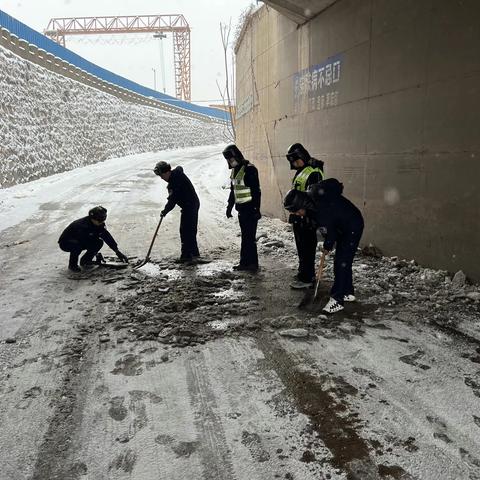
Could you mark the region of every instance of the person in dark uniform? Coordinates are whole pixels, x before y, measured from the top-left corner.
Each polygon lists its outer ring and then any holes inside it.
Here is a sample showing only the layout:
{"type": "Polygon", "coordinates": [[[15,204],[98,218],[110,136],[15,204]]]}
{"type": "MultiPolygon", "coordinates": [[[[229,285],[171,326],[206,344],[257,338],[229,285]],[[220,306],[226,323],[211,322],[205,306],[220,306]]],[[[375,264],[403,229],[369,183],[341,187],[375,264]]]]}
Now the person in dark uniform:
{"type": "Polygon", "coordinates": [[[154,173],[160,176],[164,181],[168,183],[168,191],[169,195],[165,206],[160,215],[164,218],[177,204],[181,209],[180,229],[181,247],[181,255],[178,261],[181,263],[187,262],[191,262],[199,258],[200,255],[197,243],[198,214],[200,203],[194,187],[189,179],[185,174],[182,167],[178,166],[172,170],[170,164],[164,161],[157,163],[154,169],[154,173]]]}
{"type": "Polygon", "coordinates": [[[353,203],[343,196],[343,185],[338,180],[331,178],[313,185],[306,193],[292,190],[286,196],[284,202],[285,208],[294,214],[302,217],[309,216],[324,236],[323,250],[325,254],[329,254],[335,246],[334,272],[334,283],[331,289],[329,301],[323,309],[327,313],[334,313],[344,309],[344,302],[352,302],[356,300],[354,292],[352,273],[352,265],[364,228],[364,221],[361,212],[353,203]]]}
{"type": "Polygon", "coordinates": [[[246,159],[235,144],[230,144],[222,152],[224,157],[227,161],[229,169],[231,169],[231,187],[226,212],[227,218],[232,218],[232,212],[234,204],[238,214],[239,222],[241,230],[241,243],[240,260],[239,264],[233,267],[235,270],[257,272],[259,267],[256,239],[256,234],[258,222],[261,217],[260,209],[261,201],[261,193],[257,168],[246,159]]]}
{"type": "Polygon", "coordinates": [[[107,211],[103,206],[98,206],[91,209],[87,216],[72,222],[62,233],[58,241],[60,249],[70,253],[68,268],[72,271],[77,272],[82,271],[78,265],[78,259],[80,254],[83,250],[87,250],[80,260],[80,265],[86,269],[92,268],[94,256],[98,255],[105,242],[116,254],[119,259],[123,262],[128,263],[128,258],[119,250],[116,242],[105,226],[105,222],[107,217],[107,211]]]}
{"type": "MultiPolygon", "coordinates": [[[[298,257],[299,261],[298,266],[298,271],[294,279],[290,284],[291,288],[297,289],[310,288],[313,284],[315,273],[315,259],[317,244],[317,237],[315,228],[311,221],[308,217],[302,217],[295,215],[289,215],[289,222],[293,227],[294,234],[298,257]]],[[[319,182],[324,178],[323,167],[323,162],[313,158],[301,143],[295,143],[289,147],[286,156],[292,170],[296,170],[292,183],[292,189],[297,191],[304,192],[312,185],[319,182]]]]}

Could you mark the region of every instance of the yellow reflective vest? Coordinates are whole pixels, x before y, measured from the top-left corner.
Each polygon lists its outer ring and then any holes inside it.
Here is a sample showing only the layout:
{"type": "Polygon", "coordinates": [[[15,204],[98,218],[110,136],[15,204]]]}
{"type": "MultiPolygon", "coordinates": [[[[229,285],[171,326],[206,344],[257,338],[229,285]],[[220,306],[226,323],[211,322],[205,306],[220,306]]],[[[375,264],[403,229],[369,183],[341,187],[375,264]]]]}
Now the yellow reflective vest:
{"type": "Polygon", "coordinates": [[[324,177],[323,171],[319,168],[315,168],[310,166],[307,166],[293,179],[292,184],[292,188],[299,191],[306,192],[306,185],[310,174],[317,172],[321,175],[323,181],[324,177]]]}
{"type": "Polygon", "coordinates": [[[243,204],[252,201],[252,196],[250,187],[246,186],[244,181],[245,173],[245,165],[243,165],[237,173],[236,176],[233,169],[231,175],[231,180],[233,187],[234,195],[236,204],[243,204]]]}

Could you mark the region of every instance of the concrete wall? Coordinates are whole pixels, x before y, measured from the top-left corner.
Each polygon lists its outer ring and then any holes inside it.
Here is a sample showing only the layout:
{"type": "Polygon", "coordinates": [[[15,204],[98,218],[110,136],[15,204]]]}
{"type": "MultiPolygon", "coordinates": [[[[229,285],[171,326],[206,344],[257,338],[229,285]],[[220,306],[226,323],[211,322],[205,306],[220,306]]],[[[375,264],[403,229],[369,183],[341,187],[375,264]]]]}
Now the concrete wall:
{"type": "Polygon", "coordinates": [[[237,44],[237,142],[247,156],[260,168],[263,193],[263,211],[283,218],[281,197],[288,190],[292,174],[284,157],[288,145],[298,141],[304,143],[312,155],[326,161],[326,176],[339,178],[345,185],[345,195],[361,207],[367,221],[364,243],[373,242],[387,254],[413,258],[423,264],[452,271],[462,269],[473,278],[480,279],[480,188],[480,2],[473,0],[341,0],[301,27],[269,7],[263,6],[251,20],[237,44]]]}

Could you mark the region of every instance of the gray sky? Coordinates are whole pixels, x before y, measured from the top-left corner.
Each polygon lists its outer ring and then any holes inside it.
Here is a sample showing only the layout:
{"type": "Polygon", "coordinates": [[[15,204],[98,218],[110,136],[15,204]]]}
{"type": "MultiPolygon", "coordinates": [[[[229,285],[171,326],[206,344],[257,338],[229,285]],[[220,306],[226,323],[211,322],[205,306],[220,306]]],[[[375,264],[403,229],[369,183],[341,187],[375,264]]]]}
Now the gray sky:
{"type": "MultiPolygon", "coordinates": [[[[198,101],[216,99],[220,98],[216,84],[217,79],[222,86],[224,82],[223,50],[219,30],[219,22],[227,23],[232,20],[232,37],[237,26],[240,15],[254,0],[63,0],[0,0],[0,9],[38,31],[45,29],[51,17],[61,17],[117,15],[176,14],[183,14],[191,27],[192,101],[198,101]]],[[[146,86],[154,88],[154,73],[152,69],[156,68],[156,78],[157,90],[162,91],[162,76],[160,72],[161,58],[159,41],[146,34],[124,36],[98,36],[66,37],[67,47],[94,63],[146,86]]],[[[166,93],[175,96],[172,39],[170,34],[163,42],[166,93]]]]}

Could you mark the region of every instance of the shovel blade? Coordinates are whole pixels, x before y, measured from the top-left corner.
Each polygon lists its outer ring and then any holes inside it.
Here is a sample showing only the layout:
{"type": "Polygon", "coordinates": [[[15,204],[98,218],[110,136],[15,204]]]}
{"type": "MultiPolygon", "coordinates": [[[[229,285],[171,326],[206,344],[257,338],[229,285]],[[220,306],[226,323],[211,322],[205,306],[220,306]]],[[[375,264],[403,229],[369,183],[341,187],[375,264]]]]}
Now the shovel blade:
{"type": "Polygon", "coordinates": [[[134,265],[133,269],[138,269],[142,267],[148,263],[150,259],[148,258],[145,259],[135,266],[134,265]]]}

